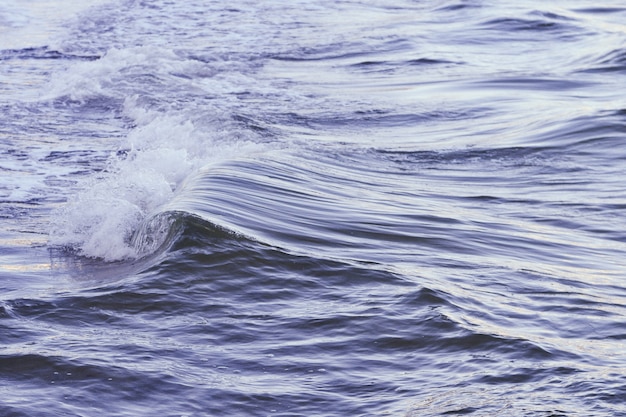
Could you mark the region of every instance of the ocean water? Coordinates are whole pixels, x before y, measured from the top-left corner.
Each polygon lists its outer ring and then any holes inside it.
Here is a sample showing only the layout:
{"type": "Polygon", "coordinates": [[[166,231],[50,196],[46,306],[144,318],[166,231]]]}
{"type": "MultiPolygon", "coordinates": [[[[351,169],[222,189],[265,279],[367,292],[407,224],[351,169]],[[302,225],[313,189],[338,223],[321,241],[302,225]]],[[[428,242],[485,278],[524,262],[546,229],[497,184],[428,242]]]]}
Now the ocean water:
{"type": "Polygon", "coordinates": [[[343,0],[326,1],[4,0],[0,8],[0,416],[339,416],[626,416],[626,6],[620,1],[343,0]]]}

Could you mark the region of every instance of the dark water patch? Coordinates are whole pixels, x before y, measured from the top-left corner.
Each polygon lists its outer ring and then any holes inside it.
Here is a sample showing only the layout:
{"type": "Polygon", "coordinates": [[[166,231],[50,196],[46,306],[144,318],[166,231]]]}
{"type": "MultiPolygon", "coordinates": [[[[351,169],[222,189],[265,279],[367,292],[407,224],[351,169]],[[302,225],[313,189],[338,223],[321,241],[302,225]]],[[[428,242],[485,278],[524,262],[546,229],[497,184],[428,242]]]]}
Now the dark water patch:
{"type": "MultiPolygon", "coordinates": [[[[30,158],[30,156],[28,153],[21,149],[7,149],[2,151],[2,154],[11,158],[15,159],[19,161],[24,161],[30,158]]],[[[2,168],[6,170],[8,168],[2,168]]]]}
{"type": "Polygon", "coordinates": [[[96,151],[88,149],[82,150],[60,151],[52,151],[40,160],[42,162],[53,162],[56,164],[69,164],[81,166],[91,166],[94,162],[98,164],[104,164],[110,156],[109,153],[104,153],[101,151],[96,151]]]}
{"type": "Polygon", "coordinates": [[[123,118],[122,114],[123,100],[122,99],[100,94],[92,94],[94,95],[84,96],[79,99],[75,98],[70,95],[64,95],[57,97],[52,100],[52,106],[56,109],[65,109],[70,110],[81,115],[81,118],[87,117],[91,114],[110,114],[119,119],[123,118]]]}
{"type": "Polygon", "coordinates": [[[157,410],[170,410],[183,406],[172,404],[171,397],[187,391],[187,387],[178,383],[166,373],[152,372],[143,373],[107,361],[107,359],[93,360],[75,357],[71,358],[54,355],[33,354],[0,356],[0,364],[3,379],[12,383],[15,390],[21,390],[20,400],[29,400],[29,405],[20,407],[27,410],[29,415],[38,416],[61,415],[79,416],[100,409],[103,401],[108,403],[106,412],[113,412],[117,415],[135,415],[148,409],[157,410]]]}
{"type": "Polygon", "coordinates": [[[3,378],[10,378],[16,381],[32,380],[39,378],[46,382],[60,382],[64,383],[79,382],[85,382],[90,379],[98,380],[105,379],[109,372],[104,367],[81,364],[80,361],[74,361],[61,357],[57,357],[51,355],[25,354],[23,355],[4,355],[0,356],[0,366],[3,378]]]}
{"type": "Polygon", "coordinates": [[[508,357],[512,360],[520,359],[541,361],[559,358],[559,355],[555,355],[543,348],[526,340],[506,338],[497,336],[464,331],[463,333],[446,337],[436,340],[431,348],[434,350],[446,352],[457,352],[458,354],[469,355],[473,353],[489,352],[489,355],[502,355],[508,357]]]}
{"type": "Polygon", "coordinates": [[[1,333],[0,338],[3,348],[1,349],[10,349],[12,345],[20,345],[26,343],[35,343],[43,333],[34,329],[27,329],[19,320],[13,321],[10,319],[17,319],[17,316],[11,311],[5,312],[12,306],[8,305],[2,309],[5,311],[0,316],[1,323],[0,326],[1,333]]]}
{"type": "Polygon", "coordinates": [[[31,417],[35,416],[36,417],[43,414],[33,414],[36,410],[26,411],[20,411],[21,407],[13,407],[6,405],[0,405],[0,412],[8,417],[31,417]]]}
{"type": "Polygon", "coordinates": [[[438,12],[453,12],[464,11],[468,9],[477,9],[482,7],[482,4],[480,2],[476,2],[472,0],[459,0],[461,1],[448,2],[452,4],[446,4],[442,6],[437,7],[436,10],[438,12]]]}
{"type": "Polygon", "coordinates": [[[245,297],[240,304],[249,304],[250,300],[267,303],[296,296],[310,293],[312,295],[319,291],[337,291],[341,293],[342,288],[355,288],[383,285],[410,286],[402,277],[375,268],[376,264],[359,264],[349,265],[339,262],[289,254],[278,248],[248,239],[244,236],[221,230],[202,222],[195,221],[191,224],[187,224],[185,230],[169,250],[166,259],[147,269],[146,274],[159,273],[164,269],[170,273],[173,281],[169,284],[161,283],[166,287],[170,284],[174,288],[176,280],[186,277],[202,277],[199,282],[192,278],[191,284],[216,285],[209,290],[218,294],[224,293],[236,297],[245,297]],[[266,276],[262,286],[255,286],[244,282],[220,278],[229,276],[255,281],[256,276],[266,276]],[[290,277],[294,270],[299,272],[297,277],[290,277]],[[246,291],[237,292],[238,287],[246,291]],[[215,277],[216,281],[211,281],[211,277],[215,277]],[[207,269],[207,265],[213,266],[207,269]]]}
{"type": "Polygon", "coordinates": [[[31,59],[38,60],[68,60],[93,61],[102,58],[97,55],[81,55],[69,53],[65,53],[57,50],[51,49],[47,46],[43,46],[41,47],[35,47],[13,50],[0,50],[0,61],[21,60],[27,60],[31,59]]]}
{"type": "Polygon", "coordinates": [[[623,72],[621,71],[626,71],[626,49],[620,48],[611,51],[595,59],[595,62],[587,64],[590,67],[579,71],[581,72],[588,73],[623,72]]]}
{"type": "Polygon", "coordinates": [[[540,18],[548,20],[563,21],[577,21],[574,18],[556,13],[554,12],[543,11],[539,10],[535,10],[528,13],[531,16],[536,16],[540,18]]]}
{"type": "MultiPolygon", "coordinates": [[[[408,51],[412,49],[413,44],[410,40],[403,37],[394,36],[371,39],[367,37],[368,43],[358,42],[345,40],[339,43],[328,43],[313,47],[300,47],[287,53],[279,54],[269,54],[268,58],[279,61],[311,63],[327,61],[336,65],[344,62],[349,65],[358,65],[359,62],[368,62],[370,57],[375,57],[387,53],[397,53],[403,51],[408,51]]],[[[374,62],[379,61],[374,58],[374,62]]],[[[425,61],[419,64],[425,64],[425,61]]]]}
{"type": "Polygon", "coordinates": [[[603,7],[599,7],[577,8],[572,10],[577,12],[595,14],[609,14],[626,12],[626,7],[603,7]]]}
{"type": "Polygon", "coordinates": [[[570,20],[551,13],[546,13],[536,12],[532,18],[507,18],[505,17],[493,19],[483,23],[483,27],[492,30],[502,31],[508,35],[523,32],[554,33],[560,34],[572,32],[576,27],[563,22],[570,20]]]}
{"type": "Polygon", "coordinates": [[[366,72],[383,72],[392,73],[401,70],[414,67],[415,68],[429,68],[433,66],[447,66],[445,67],[460,65],[461,63],[443,59],[437,59],[424,57],[422,58],[413,59],[402,61],[391,60],[387,61],[379,61],[369,60],[351,64],[350,67],[359,70],[366,72]]]}
{"type": "Polygon", "coordinates": [[[47,303],[39,302],[34,306],[32,300],[14,300],[13,305],[13,310],[23,318],[46,322],[58,326],[71,326],[84,327],[88,329],[94,326],[105,326],[123,322],[120,317],[110,313],[111,309],[126,314],[136,314],[145,311],[148,315],[152,309],[163,308],[163,314],[169,314],[175,312],[178,306],[174,301],[160,302],[159,294],[148,293],[140,294],[128,290],[121,292],[114,292],[109,295],[98,295],[78,297],[59,298],[47,303]],[[75,313],[81,311],[80,316],[75,313]]]}
{"type": "Polygon", "coordinates": [[[554,367],[544,368],[534,367],[532,368],[519,368],[511,369],[509,372],[497,375],[485,375],[475,382],[477,383],[493,385],[510,384],[532,384],[540,382],[543,380],[553,380],[557,378],[566,378],[581,372],[577,369],[562,367],[554,367]]]}
{"type": "MultiPolygon", "coordinates": [[[[571,392],[575,393],[577,397],[582,397],[587,404],[593,404],[591,410],[597,412],[597,415],[602,415],[612,408],[619,410],[617,416],[626,412],[626,407],[624,407],[624,401],[626,398],[626,390],[623,385],[624,381],[623,375],[615,379],[615,383],[603,384],[593,380],[587,380],[577,381],[571,384],[567,387],[571,392]]],[[[616,375],[611,376],[616,377],[616,375]]]]}
{"type": "Polygon", "coordinates": [[[518,91],[531,90],[548,91],[566,91],[582,89],[588,87],[593,82],[577,80],[571,80],[560,78],[554,78],[514,77],[504,77],[506,78],[492,79],[478,81],[472,84],[481,88],[511,89],[518,91]]]}
{"type": "MultiPolygon", "coordinates": [[[[172,394],[185,397],[188,403],[196,394],[228,399],[242,397],[248,405],[229,405],[233,410],[249,406],[252,415],[259,415],[266,405],[281,409],[313,410],[321,404],[356,412],[366,412],[367,407],[381,407],[393,401],[393,395],[387,400],[369,398],[382,392],[394,393],[395,385],[371,375],[372,370],[408,369],[407,363],[398,362],[389,355],[393,352],[410,352],[415,344],[386,346],[381,336],[407,326],[415,328],[435,326],[438,321],[424,323],[413,317],[417,308],[427,312],[445,303],[445,293],[424,289],[399,299],[396,312],[388,316],[386,288],[396,288],[400,292],[411,289],[408,282],[394,275],[369,269],[354,268],[340,263],[286,255],[250,242],[206,235],[194,245],[189,242],[174,248],[164,261],[146,270],[138,281],[83,292],[81,297],[64,298],[48,309],[59,312],[59,322],[50,321],[52,328],[76,327],[62,319],[65,303],[79,312],[88,310],[106,312],[100,319],[94,314],[76,314],[86,321],[85,333],[92,334],[96,340],[110,332],[128,332],[140,325],[142,332],[111,349],[128,357],[115,367],[139,367],[145,372],[172,355],[193,373],[183,379],[190,380],[201,374],[205,380],[214,363],[219,365],[234,378],[244,376],[249,383],[242,386],[216,381],[219,385],[214,391],[198,385],[190,391],[172,386],[172,394]],[[268,378],[279,384],[280,392],[273,391],[264,381],[268,378]],[[154,336],[163,342],[146,345],[154,336]],[[363,305],[363,293],[371,294],[368,302],[363,305]],[[175,343],[170,350],[159,350],[170,343],[175,343]]],[[[153,383],[144,379],[144,392],[137,405],[163,393],[165,382],[153,383]]],[[[117,371],[103,369],[103,375],[116,380],[117,371]]],[[[90,375],[86,375],[84,390],[91,393],[90,375]]],[[[438,338],[426,327],[423,333],[426,338],[438,338]]],[[[173,410],[183,405],[175,400],[169,403],[173,410]]],[[[114,399],[118,404],[127,401],[124,396],[114,399]]],[[[80,374],[84,370],[72,368],[69,372],[80,374]]],[[[201,239],[197,230],[194,239],[201,239]]],[[[126,383],[136,383],[132,377],[126,383]]],[[[171,371],[160,371],[168,376],[171,371]]]]}

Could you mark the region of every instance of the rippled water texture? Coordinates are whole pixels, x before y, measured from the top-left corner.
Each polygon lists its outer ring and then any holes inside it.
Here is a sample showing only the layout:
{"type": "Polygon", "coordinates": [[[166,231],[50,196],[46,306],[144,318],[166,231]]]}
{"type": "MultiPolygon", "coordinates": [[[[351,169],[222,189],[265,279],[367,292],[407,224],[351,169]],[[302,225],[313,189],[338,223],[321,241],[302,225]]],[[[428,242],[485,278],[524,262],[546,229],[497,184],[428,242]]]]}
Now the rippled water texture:
{"type": "Polygon", "coordinates": [[[274,1],[107,1],[69,2],[32,0],[0,4],[0,416],[447,416],[626,416],[626,234],[624,180],[626,176],[626,7],[615,1],[594,4],[584,1],[274,1]]]}

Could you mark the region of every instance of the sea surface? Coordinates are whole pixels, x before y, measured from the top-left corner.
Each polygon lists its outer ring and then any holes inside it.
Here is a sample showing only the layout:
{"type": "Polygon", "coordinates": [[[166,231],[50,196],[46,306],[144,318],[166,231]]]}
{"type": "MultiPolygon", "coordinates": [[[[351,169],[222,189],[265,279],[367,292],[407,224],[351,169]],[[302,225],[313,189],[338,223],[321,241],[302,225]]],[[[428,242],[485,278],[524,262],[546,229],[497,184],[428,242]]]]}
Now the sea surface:
{"type": "Polygon", "coordinates": [[[495,0],[233,0],[2,0],[0,14],[0,417],[206,416],[261,417],[445,416],[626,417],[626,6],[622,0],[495,0]]]}

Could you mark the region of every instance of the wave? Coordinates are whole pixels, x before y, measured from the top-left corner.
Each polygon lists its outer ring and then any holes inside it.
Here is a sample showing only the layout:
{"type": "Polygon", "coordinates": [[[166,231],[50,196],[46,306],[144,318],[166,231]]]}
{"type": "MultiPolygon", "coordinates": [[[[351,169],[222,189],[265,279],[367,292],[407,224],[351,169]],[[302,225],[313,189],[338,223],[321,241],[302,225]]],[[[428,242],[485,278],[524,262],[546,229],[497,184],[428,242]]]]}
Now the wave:
{"type": "Polygon", "coordinates": [[[132,245],[133,236],[148,219],[160,218],[163,206],[172,199],[181,183],[194,172],[209,164],[231,159],[236,156],[260,152],[268,147],[265,132],[251,129],[249,120],[238,118],[230,111],[225,111],[205,97],[195,101],[196,111],[192,113],[186,108],[176,104],[177,99],[186,101],[198,94],[198,82],[216,72],[207,73],[207,65],[160,47],[137,47],[125,49],[111,49],[98,59],[75,63],[63,73],[52,78],[43,99],[63,109],[70,107],[82,117],[96,113],[100,119],[108,118],[125,125],[123,136],[99,141],[98,145],[109,156],[101,167],[86,178],[72,178],[77,184],[67,203],[53,213],[50,243],[52,247],[66,247],[82,255],[112,261],[135,258],[143,254],[148,244],[143,242],[139,250],[132,245]]]}
{"type": "Polygon", "coordinates": [[[548,12],[535,11],[528,13],[526,18],[501,17],[493,19],[484,23],[484,27],[500,31],[507,34],[530,31],[530,32],[553,33],[563,34],[568,32],[575,33],[579,28],[573,24],[575,19],[548,12]]]}
{"type": "MultiPolygon", "coordinates": [[[[109,167],[103,172],[91,176],[81,184],[82,189],[63,206],[53,213],[50,245],[68,248],[82,255],[112,261],[137,258],[157,249],[167,236],[171,234],[172,215],[178,211],[164,208],[173,200],[180,185],[194,170],[196,164],[209,161],[210,157],[202,158],[191,156],[188,148],[174,147],[180,143],[170,146],[157,146],[140,149],[132,149],[116,154],[109,162],[109,167]]],[[[219,146],[211,157],[221,158],[244,149],[246,145],[238,144],[228,149],[219,146]]],[[[208,146],[201,152],[210,151],[212,147],[208,146]]]]}
{"type": "Polygon", "coordinates": [[[27,282],[27,272],[5,269],[7,291],[0,304],[8,381],[18,382],[7,394],[25,413],[54,403],[52,412],[91,410],[99,399],[121,414],[138,409],[151,413],[257,415],[296,413],[304,415],[437,415],[446,414],[555,415],[623,410],[623,377],[610,370],[623,364],[624,270],[624,110],[616,79],[602,72],[581,74],[581,68],[622,68],[622,38],[614,28],[556,6],[484,7],[477,1],[444,0],[433,4],[369,2],[250,2],[226,7],[215,2],[156,2],[121,1],[88,16],[68,44],[5,50],[6,63],[42,67],[52,78],[49,86],[17,104],[4,103],[7,151],[2,149],[12,180],[0,188],[11,211],[33,196],[33,209],[21,217],[3,207],[0,214],[23,235],[47,221],[52,208],[50,245],[34,254],[14,243],[7,259],[35,259],[48,269],[27,282]]]}
{"type": "MultiPolygon", "coordinates": [[[[51,245],[71,248],[84,255],[109,260],[132,259],[157,249],[168,234],[168,218],[183,213],[270,244],[329,253],[337,246],[352,257],[360,245],[369,259],[386,244],[393,249],[408,245],[478,254],[482,246],[458,240],[424,220],[411,229],[409,219],[442,218],[471,229],[472,225],[449,210],[434,210],[418,205],[428,186],[416,187],[403,174],[425,166],[424,160],[465,162],[488,157],[464,149],[567,149],[582,137],[608,148],[615,142],[594,136],[584,125],[591,120],[587,104],[574,106],[571,98],[580,95],[593,84],[548,71],[562,62],[552,57],[546,75],[522,70],[531,62],[526,58],[514,72],[498,67],[495,75],[484,74],[479,63],[441,48],[420,50],[414,43],[431,35],[402,17],[403,32],[398,33],[385,18],[379,24],[382,35],[365,43],[353,41],[351,26],[311,45],[309,27],[296,25],[300,37],[296,43],[276,41],[253,47],[259,37],[228,38],[228,47],[197,48],[199,39],[188,35],[177,48],[132,42],[126,48],[120,38],[102,48],[84,45],[85,38],[63,48],[45,48],[8,52],[7,59],[38,58],[65,61],[72,66],[54,76],[43,99],[82,115],[94,113],[108,116],[127,130],[100,148],[111,156],[87,179],[79,181],[68,201],[52,218],[51,245]],[[356,150],[360,152],[375,142],[385,142],[385,152],[407,151],[394,156],[399,165],[371,167],[367,157],[330,161],[356,150]],[[329,82],[309,79],[310,64],[322,73],[328,70],[329,82]],[[345,100],[336,93],[335,83],[360,92],[345,100]],[[390,192],[405,198],[386,205],[390,192]],[[284,155],[261,156],[274,150],[287,150],[284,155]],[[341,163],[354,163],[353,169],[342,168],[341,163]],[[449,70],[458,78],[448,80],[449,70]],[[299,155],[317,147],[309,156],[299,155]],[[411,205],[417,213],[406,213],[411,205]],[[389,80],[387,71],[398,77],[389,80]]],[[[549,39],[579,30],[581,22],[569,13],[530,11],[520,17],[492,16],[482,7],[479,19],[472,22],[483,33],[506,33],[508,37],[530,32],[549,39]]],[[[192,6],[186,18],[189,25],[206,39],[217,39],[230,24],[229,18],[250,18],[254,13],[231,10],[215,18],[215,26],[198,22],[192,6]]],[[[152,29],[158,33],[160,19],[151,12],[140,33],[132,33],[142,40],[152,29]]],[[[83,29],[86,35],[102,34],[96,23],[109,15],[95,13],[83,29]]],[[[623,58],[618,50],[602,59],[606,65],[621,66],[623,58]]],[[[487,173],[470,163],[485,184],[502,163],[487,173]]],[[[429,19],[442,11],[432,10],[423,17],[433,32],[441,34],[429,19]]],[[[122,29],[129,19],[111,12],[111,17],[122,29]]],[[[144,6],[125,4],[135,14],[147,13],[144,6]]],[[[446,14],[452,14],[459,4],[468,2],[451,2],[446,14]]],[[[459,196],[446,199],[453,205],[465,201],[459,196]]],[[[398,18],[401,9],[384,9],[398,18]]],[[[50,161],[66,154],[50,154],[50,161]]],[[[258,28],[268,30],[263,21],[258,28]]]]}
{"type": "MultiPolygon", "coordinates": [[[[308,255],[387,264],[402,263],[407,256],[454,258],[461,254],[478,262],[493,262],[484,257],[486,244],[503,255],[538,260],[548,269],[555,252],[583,253],[590,250],[572,242],[566,243],[559,236],[563,227],[589,228],[584,223],[558,213],[566,203],[552,205],[529,195],[556,186],[575,191],[588,187],[587,168],[576,163],[576,155],[601,158],[621,145],[616,136],[621,113],[609,112],[603,120],[575,119],[532,135],[527,131],[527,146],[455,149],[434,151],[390,147],[330,146],[294,144],[281,148],[261,143],[215,144],[194,155],[189,144],[176,148],[169,137],[177,131],[192,142],[203,137],[192,124],[157,118],[154,126],[134,131],[133,135],[150,137],[143,148],[132,148],[114,157],[115,164],[95,178],[73,199],[57,213],[51,244],[71,248],[86,256],[111,261],[141,257],[157,251],[176,234],[170,229],[182,218],[183,222],[199,219],[213,228],[287,250],[308,255]],[[537,206],[537,214],[521,223],[498,217],[496,207],[513,210],[524,203],[537,206]],[[538,222],[546,225],[533,236],[523,231],[538,222]],[[466,192],[464,185],[473,184],[474,192],[466,192]],[[495,174],[503,170],[508,173],[504,179],[495,174]],[[159,141],[158,132],[170,127],[159,141]],[[529,138],[537,137],[534,145],[529,138]]],[[[601,205],[598,210],[611,211],[612,207],[601,205]]]]}
{"type": "Polygon", "coordinates": [[[593,73],[620,72],[626,71],[626,48],[618,48],[596,58],[594,62],[586,64],[588,65],[580,72],[593,73]]]}
{"type": "MultiPolygon", "coordinates": [[[[524,199],[487,194],[468,197],[452,184],[456,179],[479,186],[500,185],[491,179],[502,167],[523,178],[507,182],[524,186],[533,182],[531,176],[582,171],[567,160],[575,154],[607,151],[616,145],[622,116],[604,108],[589,116],[589,105],[574,105],[570,99],[584,93],[594,83],[555,75],[504,73],[442,81],[440,70],[465,72],[475,64],[453,54],[415,51],[408,37],[382,37],[369,48],[359,42],[332,42],[312,48],[305,45],[234,54],[234,59],[221,51],[176,49],[152,45],[109,48],[106,52],[81,55],[59,49],[39,48],[29,52],[35,56],[72,62],[68,70],[54,76],[44,98],[60,108],[70,107],[78,113],[107,115],[127,129],[93,156],[108,152],[109,158],[73,188],[76,193],[53,215],[50,245],[69,248],[84,256],[113,261],[138,258],[158,250],[176,234],[172,228],[178,217],[195,218],[261,242],[293,250],[367,261],[397,261],[410,254],[446,258],[451,253],[482,257],[485,242],[493,238],[508,252],[501,227],[522,230],[519,225],[504,225],[490,216],[476,222],[467,219],[477,210],[473,206],[464,219],[452,207],[478,201],[516,202],[524,199]],[[348,101],[317,92],[329,88],[323,83],[269,76],[267,72],[318,62],[370,83],[370,69],[397,72],[397,85],[386,79],[377,93],[370,89],[348,101]],[[410,92],[394,106],[385,97],[393,88],[410,92]],[[417,103],[415,95],[439,96],[435,103],[417,103]],[[447,190],[435,189],[408,174],[423,176],[447,190]],[[471,238],[476,227],[490,237],[471,238]],[[457,228],[457,236],[444,229],[453,223],[457,228]],[[413,80],[417,68],[426,80],[413,80]]],[[[556,33],[580,22],[566,13],[530,12],[520,18],[483,18],[480,27],[512,34],[523,31],[556,33]]],[[[519,245],[543,259],[547,257],[541,245],[520,240],[519,245]]],[[[616,51],[600,61],[620,66],[623,57],[616,51]]],[[[52,153],[42,160],[55,161],[70,153],[52,153]]]]}
{"type": "Polygon", "coordinates": [[[40,46],[38,47],[31,47],[20,49],[16,49],[0,50],[0,61],[21,60],[66,60],[93,61],[101,58],[97,55],[78,55],[53,49],[47,46],[40,46]]]}

